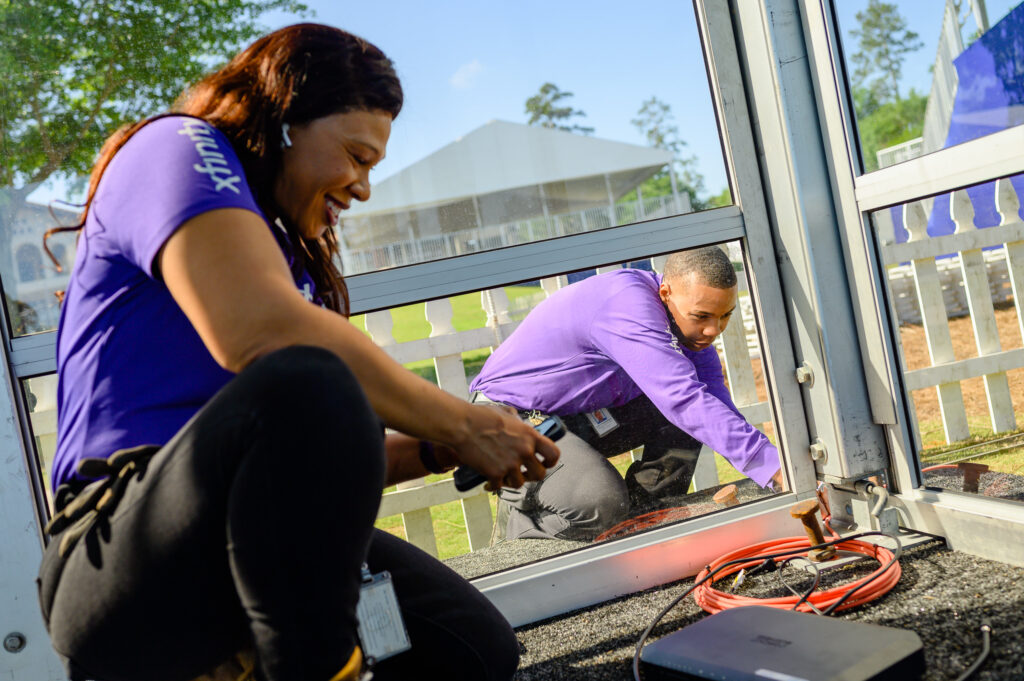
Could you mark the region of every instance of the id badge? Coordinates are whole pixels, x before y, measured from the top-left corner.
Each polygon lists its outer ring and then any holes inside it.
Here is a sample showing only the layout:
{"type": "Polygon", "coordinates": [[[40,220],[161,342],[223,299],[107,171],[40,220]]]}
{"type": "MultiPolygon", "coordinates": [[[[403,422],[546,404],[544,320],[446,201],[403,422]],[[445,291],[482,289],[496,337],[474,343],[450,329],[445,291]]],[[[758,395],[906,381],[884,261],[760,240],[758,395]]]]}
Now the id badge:
{"type": "Polygon", "coordinates": [[[584,414],[599,437],[602,437],[617,428],[619,424],[606,408],[601,408],[584,414]]]}
{"type": "Polygon", "coordinates": [[[362,581],[356,612],[358,620],[358,634],[364,656],[374,662],[388,658],[412,648],[400,611],[390,573],[386,571],[371,575],[364,564],[362,581]]]}

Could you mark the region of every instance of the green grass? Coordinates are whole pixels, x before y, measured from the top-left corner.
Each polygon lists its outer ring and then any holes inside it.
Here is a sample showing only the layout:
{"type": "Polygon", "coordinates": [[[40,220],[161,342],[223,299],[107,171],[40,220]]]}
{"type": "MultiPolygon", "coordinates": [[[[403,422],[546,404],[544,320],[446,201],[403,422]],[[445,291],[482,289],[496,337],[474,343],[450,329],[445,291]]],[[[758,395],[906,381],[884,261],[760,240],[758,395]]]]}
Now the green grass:
{"type": "MultiPolygon", "coordinates": [[[[444,559],[469,553],[469,546],[465,523],[460,502],[456,501],[430,508],[439,558],[444,559]]],[[[720,483],[733,482],[744,477],[722,457],[716,453],[715,460],[720,483]]],[[[378,519],[375,526],[380,529],[400,537],[406,538],[401,515],[395,515],[378,519]]],[[[626,453],[608,459],[623,476],[632,461],[631,453],[626,453]]],[[[443,475],[431,475],[426,478],[427,484],[451,477],[451,473],[443,475]]],[[[490,495],[492,519],[496,513],[496,496],[490,495]]],[[[396,487],[389,487],[384,493],[394,491],[396,487]]]]}
{"type": "MultiPolygon", "coordinates": [[[[396,342],[401,343],[429,337],[431,329],[425,317],[425,303],[420,303],[392,309],[392,317],[394,324],[392,332],[396,342]]],[[[453,309],[452,323],[457,332],[485,327],[486,323],[486,315],[481,304],[481,294],[477,292],[451,297],[453,309]]],[[[466,369],[467,377],[475,377],[479,372],[490,353],[488,348],[461,353],[466,369]]],[[[404,366],[430,381],[436,383],[436,372],[432,360],[428,359],[410,363],[404,366]]],[[[504,288],[512,306],[518,298],[538,295],[542,290],[538,287],[528,286],[509,286],[504,288]]],[[[351,318],[352,323],[365,332],[365,319],[362,314],[351,318]]]]}
{"type": "MultiPolygon", "coordinates": [[[[988,416],[968,417],[968,426],[971,433],[970,437],[962,441],[925,448],[919,453],[922,466],[956,460],[986,451],[988,447],[977,447],[962,452],[965,448],[1010,436],[1024,434],[1024,428],[997,433],[992,431],[988,416]]],[[[987,464],[991,470],[1018,475],[1024,475],[1024,444],[997,453],[981,456],[970,460],[975,462],[987,464]]],[[[921,423],[921,433],[942,431],[942,422],[932,423],[921,423]]],[[[1024,413],[1017,412],[1015,417],[1018,423],[1024,422],[1024,413]]],[[[1002,447],[1004,443],[993,443],[992,448],[1002,447]]]]}

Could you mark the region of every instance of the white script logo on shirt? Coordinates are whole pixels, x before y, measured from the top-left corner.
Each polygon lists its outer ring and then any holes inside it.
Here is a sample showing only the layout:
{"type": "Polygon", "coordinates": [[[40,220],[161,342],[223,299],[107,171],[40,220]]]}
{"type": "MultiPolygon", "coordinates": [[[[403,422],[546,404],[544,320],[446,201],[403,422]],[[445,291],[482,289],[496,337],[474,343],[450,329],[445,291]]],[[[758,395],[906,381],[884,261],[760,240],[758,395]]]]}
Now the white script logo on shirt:
{"type": "Polygon", "coordinates": [[[213,135],[213,129],[207,124],[201,121],[193,119],[185,119],[182,123],[182,128],[177,134],[186,135],[193,142],[202,162],[192,165],[196,172],[208,175],[215,184],[214,189],[218,192],[225,188],[232,190],[235,194],[240,194],[239,188],[235,185],[241,181],[241,177],[237,175],[228,167],[228,163],[217,142],[213,135]]]}
{"type": "Polygon", "coordinates": [[[669,334],[671,340],[670,344],[673,350],[674,350],[679,354],[685,356],[682,350],[679,345],[679,340],[672,331],[671,326],[667,326],[666,330],[669,334]]]}

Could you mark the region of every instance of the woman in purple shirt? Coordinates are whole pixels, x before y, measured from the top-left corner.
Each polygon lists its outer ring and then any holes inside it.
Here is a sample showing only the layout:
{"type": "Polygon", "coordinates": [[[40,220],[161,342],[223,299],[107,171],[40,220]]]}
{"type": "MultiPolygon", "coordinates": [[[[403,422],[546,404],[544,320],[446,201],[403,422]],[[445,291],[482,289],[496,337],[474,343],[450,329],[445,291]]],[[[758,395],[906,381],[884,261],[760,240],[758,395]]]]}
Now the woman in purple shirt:
{"type": "Polygon", "coordinates": [[[369,171],[382,157],[403,93],[390,61],[373,45],[337,29],[305,23],[265,36],[183,95],[174,113],[137,123],[109,138],[93,170],[74,271],[64,301],[57,345],[59,437],[53,469],[56,511],[39,578],[43,617],[72,679],[183,681],[225,666],[238,651],[250,651],[255,679],[321,681],[361,678],[364,666],[357,638],[356,610],[364,562],[372,574],[390,570],[412,649],[377,663],[374,678],[508,679],[517,667],[518,645],[508,624],[475,588],[413,546],[372,528],[383,486],[467,463],[484,474],[492,488],[539,480],[559,456],[556,446],[507,412],[459,401],[400,367],[348,321],[347,291],[337,267],[334,227],[351,202],[370,198],[369,171]]]}

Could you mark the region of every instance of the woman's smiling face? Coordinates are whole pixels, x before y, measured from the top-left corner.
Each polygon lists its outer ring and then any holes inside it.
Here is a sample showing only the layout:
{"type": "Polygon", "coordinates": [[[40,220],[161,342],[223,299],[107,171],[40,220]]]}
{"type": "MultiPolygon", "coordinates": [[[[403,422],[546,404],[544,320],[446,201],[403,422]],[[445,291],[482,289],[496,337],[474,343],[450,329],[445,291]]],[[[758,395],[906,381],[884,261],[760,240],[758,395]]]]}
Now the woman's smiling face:
{"type": "Polygon", "coordinates": [[[286,133],[292,144],[282,149],[282,166],[274,186],[274,197],[279,207],[306,239],[317,239],[337,223],[343,211],[349,208],[353,200],[366,201],[370,195],[369,172],[384,156],[391,129],[392,118],[389,113],[377,110],[354,110],[319,118],[304,124],[292,126],[286,133]]]}

